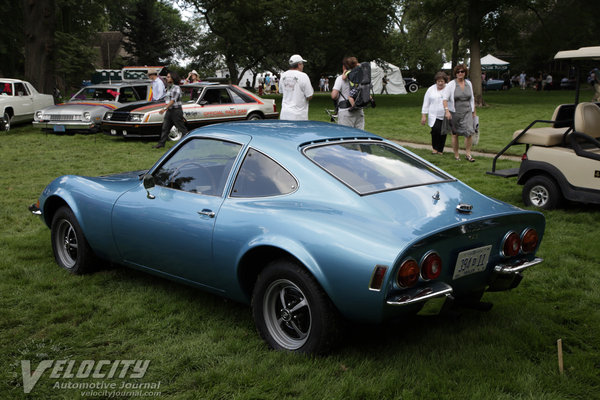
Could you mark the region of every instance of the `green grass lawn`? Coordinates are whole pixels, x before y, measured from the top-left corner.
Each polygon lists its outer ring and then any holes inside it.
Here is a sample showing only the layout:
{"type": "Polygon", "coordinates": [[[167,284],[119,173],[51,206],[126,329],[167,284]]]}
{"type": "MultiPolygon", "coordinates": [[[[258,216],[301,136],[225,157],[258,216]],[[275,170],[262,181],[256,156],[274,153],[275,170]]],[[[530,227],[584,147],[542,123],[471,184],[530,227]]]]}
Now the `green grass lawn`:
{"type": "MultiPolygon", "coordinates": [[[[48,369],[30,394],[24,394],[20,360],[30,360],[33,370],[41,360],[109,360],[151,360],[144,378],[128,382],[159,383],[160,398],[207,399],[530,399],[555,400],[600,398],[600,249],[595,244],[600,236],[600,207],[576,205],[546,213],[547,228],[539,254],[546,262],[525,272],[522,284],[512,292],[488,293],[483,298],[495,304],[487,314],[468,310],[453,316],[417,317],[379,326],[347,325],[339,348],[331,356],[315,358],[270,351],[256,333],[249,308],[179,284],[120,267],[107,268],[92,275],[73,276],[60,269],[53,260],[49,229],[26,209],[53,178],[65,174],[99,175],[147,168],[164,152],[150,148],[154,142],[131,141],[100,135],[48,136],[25,124],[0,135],[0,371],[0,399],[36,398],[41,399],[109,398],[99,390],[92,396],[76,389],[60,389],[48,369]],[[558,373],[556,341],[563,340],[565,374],[558,373]]],[[[484,94],[488,106],[479,111],[482,135],[479,150],[497,151],[507,143],[513,132],[534,120],[550,118],[556,104],[572,102],[573,92],[538,92],[513,90],[484,94]]],[[[396,140],[429,143],[429,128],[419,125],[423,88],[416,94],[401,96],[377,96],[377,108],[366,110],[367,130],[396,140]]],[[[454,161],[450,153],[434,157],[427,149],[415,151],[485,194],[522,207],[521,188],[513,181],[486,175],[492,160],[481,157],[474,164],[454,161]]],[[[328,120],[324,110],[332,105],[326,95],[317,95],[310,104],[310,119],[328,120]]],[[[67,381],[74,383],[95,382],[99,379],[74,378],[67,381]]],[[[499,168],[518,166],[514,161],[500,161],[499,168]]],[[[140,398],[140,394],[124,393],[119,398],[140,398]]],[[[120,384],[123,379],[103,379],[120,384]]]]}

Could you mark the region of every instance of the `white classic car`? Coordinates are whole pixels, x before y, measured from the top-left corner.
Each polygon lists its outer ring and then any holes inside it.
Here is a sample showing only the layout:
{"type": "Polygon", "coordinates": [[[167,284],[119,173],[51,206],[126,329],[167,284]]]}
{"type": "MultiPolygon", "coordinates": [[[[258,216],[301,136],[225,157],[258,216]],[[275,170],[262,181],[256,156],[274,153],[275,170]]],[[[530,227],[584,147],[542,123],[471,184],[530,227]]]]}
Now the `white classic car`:
{"type": "Polygon", "coordinates": [[[55,104],[52,95],[40,94],[29,82],[16,79],[0,78],[0,131],[9,131],[12,124],[22,122],[28,122],[32,120],[35,111],[42,108],[55,104]]]}
{"type": "Polygon", "coordinates": [[[45,131],[60,133],[68,132],[73,133],[79,132],[90,133],[98,131],[101,122],[106,112],[114,110],[124,105],[149,101],[152,96],[152,86],[150,80],[137,80],[133,81],[118,81],[110,83],[103,83],[84,87],[80,90],[67,102],[40,109],[35,112],[33,125],[38,127],[45,131]]]}
{"type": "MultiPolygon", "coordinates": [[[[264,99],[236,85],[201,82],[181,86],[184,96],[183,111],[186,127],[190,130],[205,125],[222,122],[244,120],[277,119],[279,115],[276,108],[275,99],[264,99]],[[185,102],[189,95],[190,100],[185,102]]],[[[158,113],[165,107],[164,103],[157,103],[130,105],[106,113],[101,126],[104,133],[109,135],[135,138],[160,136],[164,114],[158,113]]],[[[179,140],[183,135],[173,126],[168,139],[175,141],[179,140]]]]}

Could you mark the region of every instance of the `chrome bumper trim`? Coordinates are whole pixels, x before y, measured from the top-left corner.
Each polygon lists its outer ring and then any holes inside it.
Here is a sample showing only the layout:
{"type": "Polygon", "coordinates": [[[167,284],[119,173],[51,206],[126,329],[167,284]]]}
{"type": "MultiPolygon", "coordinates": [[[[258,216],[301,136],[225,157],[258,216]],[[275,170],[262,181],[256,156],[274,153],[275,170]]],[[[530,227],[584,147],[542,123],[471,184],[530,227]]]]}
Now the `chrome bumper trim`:
{"type": "Polygon", "coordinates": [[[40,209],[39,209],[35,203],[28,206],[28,210],[34,215],[42,215],[42,213],[40,209]]]}
{"type": "Polygon", "coordinates": [[[64,126],[66,130],[73,129],[91,129],[96,125],[92,122],[87,123],[85,122],[72,122],[68,121],[60,122],[59,121],[55,122],[47,122],[33,121],[32,124],[36,127],[43,129],[52,129],[56,126],[64,126]]]}
{"type": "Polygon", "coordinates": [[[536,258],[531,261],[528,261],[521,264],[516,265],[504,264],[496,265],[494,268],[494,272],[498,274],[505,275],[510,275],[514,274],[541,263],[544,260],[541,258],[536,258]]]}
{"type": "Polygon", "coordinates": [[[425,287],[421,287],[410,289],[387,300],[386,303],[393,306],[404,306],[418,304],[436,298],[444,296],[450,296],[454,289],[448,284],[441,282],[432,282],[425,287]]]}

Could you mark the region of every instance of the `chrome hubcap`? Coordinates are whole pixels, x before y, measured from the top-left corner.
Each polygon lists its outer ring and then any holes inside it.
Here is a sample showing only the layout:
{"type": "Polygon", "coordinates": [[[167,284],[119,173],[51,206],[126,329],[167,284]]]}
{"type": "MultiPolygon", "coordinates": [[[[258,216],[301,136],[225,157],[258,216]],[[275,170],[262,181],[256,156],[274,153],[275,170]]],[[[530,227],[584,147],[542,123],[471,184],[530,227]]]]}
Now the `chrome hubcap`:
{"type": "Polygon", "coordinates": [[[57,255],[63,265],[67,268],[73,268],[76,263],[78,251],[78,245],[77,236],[74,228],[68,220],[61,220],[57,231],[56,242],[57,255]]]}
{"type": "Polygon", "coordinates": [[[310,306],[304,294],[299,287],[289,280],[282,279],[272,282],[266,290],[263,306],[263,312],[267,329],[275,341],[282,347],[289,350],[294,350],[300,348],[308,339],[310,332],[312,319],[310,306]]]}

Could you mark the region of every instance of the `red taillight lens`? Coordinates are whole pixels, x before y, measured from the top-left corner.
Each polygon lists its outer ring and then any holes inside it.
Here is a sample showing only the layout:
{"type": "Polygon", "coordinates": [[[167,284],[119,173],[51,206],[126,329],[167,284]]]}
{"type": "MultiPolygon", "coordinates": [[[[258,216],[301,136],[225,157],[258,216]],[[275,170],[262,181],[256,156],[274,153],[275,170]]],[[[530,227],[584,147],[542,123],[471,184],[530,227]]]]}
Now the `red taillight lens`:
{"type": "Polygon", "coordinates": [[[277,112],[277,107],[275,103],[273,103],[273,112],[277,112]]]}
{"type": "Polygon", "coordinates": [[[539,238],[538,234],[536,230],[531,228],[527,228],[522,234],[521,239],[521,248],[524,253],[532,253],[536,248],[538,244],[539,238]]]}
{"type": "Polygon", "coordinates": [[[506,234],[506,235],[503,241],[502,249],[503,256],[508,257],[512,257],[518,255],[521,247],[521,241],[519,235],[515,232],[510,232],[506,234]]]}
{"type": "Polygon", "coordinates": [[[397,282],[400,286],[405,287],[410,287],[414,285],[418,282],[419,276],[419,268],[417,263],[414,259],[410,259],[403,262],[398,272],[397,282]]]}
{"type": "Polygon", "coordinates": [[[524,153],[522,156],[521,160],[524,161],[525,161],[529,158],[527,158],[527,153],[524,153]]]}
{"type": "Polygon", "coordinates": [[[436,252],[431,252],[427,255],[426,255],[421,264],[421,275],[424,279],[429,280],[437,279],[440,275],[442,270],[442,259],[436,252]]]}

